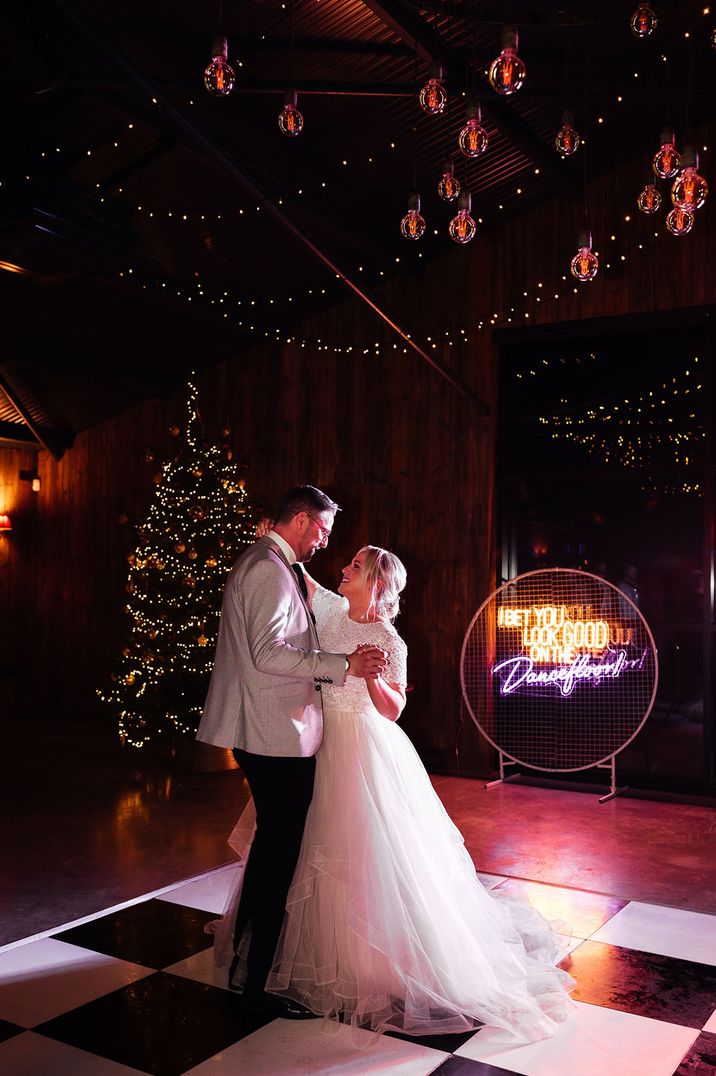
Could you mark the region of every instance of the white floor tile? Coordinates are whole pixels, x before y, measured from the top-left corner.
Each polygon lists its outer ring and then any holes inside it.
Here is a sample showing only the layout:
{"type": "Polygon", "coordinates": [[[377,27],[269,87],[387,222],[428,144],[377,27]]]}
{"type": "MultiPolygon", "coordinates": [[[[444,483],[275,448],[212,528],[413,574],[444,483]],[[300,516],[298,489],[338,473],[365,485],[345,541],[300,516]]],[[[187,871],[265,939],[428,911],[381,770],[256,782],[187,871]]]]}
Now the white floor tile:
{"type": "Polygon", "coordinates": [[[136,1076],[140,1071],[31,1032],[25,1032],[0,1044],[0,1071],[12,1076],[136,1076]]]}
{"type": "Polygon", "coordinates": [[[593,935],[591,940],[603,942],[662,955],[684,959],[716,966],[716,916],[637,902],[631,902],[593,935]]]}
{"type": "Polygon", "coordinates": [[[577,1002],[575,1016],[560,1026],[554,1037],[531,1044],[517,1047],[499,1043],[499,1033],[485,1028],[454,1052],[458,1055],[529,1076],[615,1076],[671,1076],[700,1032],[695,1030],[623,1012],[577,1002]]]}
{"type": "Polygon", "coordinates": [[[343,1025],[330,1024],[330,1033],[325,1033],[323,1020],[317,1019],[302,1021],[276,1020],[189,1071],[192,1076],[273,1076],[291,1071],[292,1076],[316,1076],[341,1072],[341,1076],[389,1072],[401,1076],[426,1076],[434,1071],[450,1054],[385,1036],[376,1037],[367,1032],[357,1032],[359,1046],[353,1039],[351,1029],[343,1025]]]}
{"type": "Polygon", "coordinates": [[[707,1032],[716,1033],[716,1010],[712,1015],[706,1023],[702,1029],[707,1032]]]}
{"type": "Polygon", "coordinates": [[[159,899],[193,908],[222,914],[226,904],[228,893],[240,868],[238,864],[234,864],[176,887],[162,894],[159,899]]]}
{"type": "Polygon", "coordinates": [[[154,973],[150,969],[54,939],[43,939],[3,953],[0,957],[0,1018],[27,1029],[154,973]]]}
{"type": "Polygon", "coordinates": [[[477,874],[479,879],[485,888],[490,889],[495,888],[503,882],[507,880],[507,876],[496,875],[485,873],[478,871],[477,874]]]}
{"type": "Polygon", "coordinates": [[[213,948],[203,950],[162,970],[189,979],[228,990],[227,980],[228,974],[228,968],[216,968],[213,957],[213,948]]]}

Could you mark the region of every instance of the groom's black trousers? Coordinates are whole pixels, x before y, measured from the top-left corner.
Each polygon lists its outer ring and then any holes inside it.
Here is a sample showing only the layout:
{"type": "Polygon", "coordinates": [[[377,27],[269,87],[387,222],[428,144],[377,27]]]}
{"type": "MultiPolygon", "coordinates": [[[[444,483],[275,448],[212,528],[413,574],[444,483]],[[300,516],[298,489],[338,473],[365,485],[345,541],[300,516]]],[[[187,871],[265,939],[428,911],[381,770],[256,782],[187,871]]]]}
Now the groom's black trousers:
{"type": "Polygon", "coordinates": [[[307,813],[312,798],[315,772],[315,758],[263,756],[236,749],[233,753],[249,784],[256,808],[256,832],[248,860],[237,918],[235,937],[235,945],[250,923],[251,937],[247,962],[247,975],[244,994],[262,993],[272,964],[282,925],[287,896],[299,854],[307,813]]]}

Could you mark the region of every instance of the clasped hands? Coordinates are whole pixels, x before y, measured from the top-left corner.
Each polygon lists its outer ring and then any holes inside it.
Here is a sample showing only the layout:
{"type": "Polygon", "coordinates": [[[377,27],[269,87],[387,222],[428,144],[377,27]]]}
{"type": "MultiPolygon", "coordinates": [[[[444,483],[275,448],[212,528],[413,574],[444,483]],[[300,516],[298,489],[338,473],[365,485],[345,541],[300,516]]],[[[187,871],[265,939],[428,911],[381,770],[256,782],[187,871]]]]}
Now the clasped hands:
{"type": "Polygon", "coordinates": [[[379,678],[385,670],[387,662],[387,652],[380,647],[372,644],[360,644],[352,654],[348,655],[349,666],[347,675],[355,677],[374,680],[379,678]]]}

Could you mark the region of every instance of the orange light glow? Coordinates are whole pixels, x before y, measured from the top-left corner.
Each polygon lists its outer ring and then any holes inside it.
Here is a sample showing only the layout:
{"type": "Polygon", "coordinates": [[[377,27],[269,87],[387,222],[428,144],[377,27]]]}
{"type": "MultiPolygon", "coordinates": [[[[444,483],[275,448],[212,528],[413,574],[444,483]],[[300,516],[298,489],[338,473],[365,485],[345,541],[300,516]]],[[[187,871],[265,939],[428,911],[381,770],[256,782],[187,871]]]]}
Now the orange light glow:
{"type": "Polygon", "coordinates": [[[498,611],[498,627],[520,630],[520,642],[525,653],[536,663],[572,664],[580,654],[589,653],[596,657],[604,654],[619,625],[612,628],[606,620],[593,618],[591,606],[545,606],[519,607],[501,606],[498,611]]]}
{"type": "Polygon", "coordinates": [[[30,271],[27,269],[13,263],[7,262],[3,260],[0,260],[0,269],[9,272],[24,275],[29,275],[30,271]]]}

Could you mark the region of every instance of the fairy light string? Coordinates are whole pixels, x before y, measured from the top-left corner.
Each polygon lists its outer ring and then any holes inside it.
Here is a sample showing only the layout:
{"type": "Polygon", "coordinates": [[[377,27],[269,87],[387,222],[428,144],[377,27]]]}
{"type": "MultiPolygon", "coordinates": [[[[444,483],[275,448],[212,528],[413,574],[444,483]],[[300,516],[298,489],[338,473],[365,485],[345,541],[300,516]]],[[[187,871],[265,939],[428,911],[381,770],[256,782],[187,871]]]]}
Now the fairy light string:
{"type": "MultiPolygon", "coordinates": [[[[661,480],[650,474],[644,488],[668,494],[702,494],[702,484],[695,476],[702,468],[704,430],[701,417],[702,392],[700,357],[692,356],[680,373],[642,390],[607,402],[570,405],[568,398],[561,398],[559,410],[539,415],[538,422],[553,442],[580,447],[603,463],[628,471],[649,472],[659,457],[669,469],[678,472],[672,480],[661,480]]],[[[554,378],[553,363],[544,360],[514,374],[515,380],[525,382],[527,389],[545,373],[554,378]]],[[[590,354],[589,358],[596,362],[596,355],[590,354]]]]}
{"type": "MultiPolygon", "coordinates": [[[[208,686],[215,650],[222,596],[227,573],[243,549],[254,541],[252,510],[229,443],[212,444],[203,439],[195,384],[191,380],[187,389],[187,422],[184,432],[176,425],[169,430],[179,441],[177,452],[170,461],[159,460],[152,449],[145,450],[145,461],[154,467],[155,495],[145,520],[136,526],[137,542],[128,555],[125,611],[128,623],[128,639],[116,663],[108,687],[97,692],[117,717],[120,738],[125,745],[141,748],[152,738],[192,734],[196,729],[208,686]]],[[[226,439],[232,432],[227,428],[222,432],[226,439]]]]}

